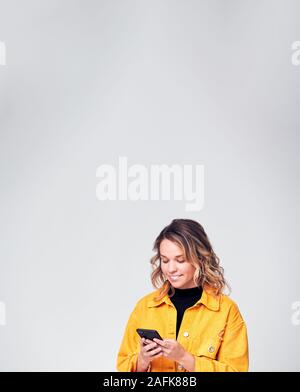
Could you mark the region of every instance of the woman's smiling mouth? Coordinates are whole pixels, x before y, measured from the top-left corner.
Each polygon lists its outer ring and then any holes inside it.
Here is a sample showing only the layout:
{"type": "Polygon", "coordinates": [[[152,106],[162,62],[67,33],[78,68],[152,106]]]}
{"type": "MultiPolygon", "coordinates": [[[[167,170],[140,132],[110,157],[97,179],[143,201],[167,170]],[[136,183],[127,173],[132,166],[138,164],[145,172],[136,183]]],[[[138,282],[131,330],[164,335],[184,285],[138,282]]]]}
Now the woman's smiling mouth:
{"type": "Polygon", "coordinates": [[[183,275],[172,275],[170,276],[169,276],[171,280],[177,280],[183,275]]]}

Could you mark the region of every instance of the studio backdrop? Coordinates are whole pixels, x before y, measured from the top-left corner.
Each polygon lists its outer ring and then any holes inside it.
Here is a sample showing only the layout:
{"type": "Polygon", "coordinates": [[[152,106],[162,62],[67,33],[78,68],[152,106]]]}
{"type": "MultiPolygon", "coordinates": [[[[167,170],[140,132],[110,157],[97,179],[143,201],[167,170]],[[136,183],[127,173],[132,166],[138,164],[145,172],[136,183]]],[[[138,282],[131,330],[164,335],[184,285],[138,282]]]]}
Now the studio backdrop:
{"type": "Polygon", "coordinates": [[[250,371],[299,371],[300,330],[299,203],[300,2],[295,0],[203,0],[124,0],[8,0],[0,0],[0,239],[0,370],[5,371],[116,371],[117,354],[128,318],[138,299],[154,290],[150,280],[153,243],[159,232],[175,218],[194,219],[203,225],[225,272],[225,277],[231,286],[231,297],[238,305],[248,327],[250,371]]]}

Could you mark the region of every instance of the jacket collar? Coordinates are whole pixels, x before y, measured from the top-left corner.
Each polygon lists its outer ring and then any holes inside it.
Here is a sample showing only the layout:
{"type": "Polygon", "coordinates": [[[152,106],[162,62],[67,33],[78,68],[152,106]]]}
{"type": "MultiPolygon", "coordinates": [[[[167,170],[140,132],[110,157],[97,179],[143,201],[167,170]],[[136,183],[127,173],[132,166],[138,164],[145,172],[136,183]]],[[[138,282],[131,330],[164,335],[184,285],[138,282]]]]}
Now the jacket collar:
{"type": "MultiPolygon", "coordinates": [[[[208,290],[204,289],[202,293],[201,298],[192,306],[200,305],[201,303],[209,309],[213,311],[218,311],[220,307],[220,295],[216,296],[212,294],[209,293],[208,290]]],[[[154,298],[149,299],[147,305],[149,307],[154,307],[158,306],[163,303],[163,302],[167,304],[172,305],[172,303],[167,293],[165,296],[158,301],[155,301],[154,298]]],[[[154,293],[158,296],[158,291],[154,293]]]]}

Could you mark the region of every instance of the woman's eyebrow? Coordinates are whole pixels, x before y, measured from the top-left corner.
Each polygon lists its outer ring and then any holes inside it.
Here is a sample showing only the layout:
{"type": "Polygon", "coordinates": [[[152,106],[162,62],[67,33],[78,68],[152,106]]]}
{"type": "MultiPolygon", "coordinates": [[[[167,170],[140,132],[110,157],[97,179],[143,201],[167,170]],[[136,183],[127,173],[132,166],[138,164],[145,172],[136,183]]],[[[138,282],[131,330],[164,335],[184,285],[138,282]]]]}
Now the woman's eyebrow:
{"type": "MultiPolygon", "coordinates": [[[[178,256],[174,256],[177,257],[182,257],[184,255],[176,255],[178,256]]],[[[168,257],[161,254],[161,256],[166,258],[168,257]]]]}

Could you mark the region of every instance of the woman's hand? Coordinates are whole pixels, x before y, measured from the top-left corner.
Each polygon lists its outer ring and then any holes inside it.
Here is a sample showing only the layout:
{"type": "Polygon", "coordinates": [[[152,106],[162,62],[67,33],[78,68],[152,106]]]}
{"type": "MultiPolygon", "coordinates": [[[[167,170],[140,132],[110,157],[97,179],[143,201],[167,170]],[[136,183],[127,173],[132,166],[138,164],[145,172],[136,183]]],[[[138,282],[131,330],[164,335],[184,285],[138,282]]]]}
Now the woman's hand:
{"type": "Polygon", "coordinates": [[[168,339],[160,340],[155,338],[153,339],[162,349],[162,355],[167,358],[171,360],[173,360],[177,362],[181,362],[184,357],[186,353],[185,349],[179,344],[177,340],[172,339],[168,339]]]}
{"type": "Polygon", "coordinates": [[[162,354],[162,348],[156,343],[150,340],[143,338],[141,338],[140,345],[140,352],[138,356],[138,371],[148,370],[147,369],[151,361],[161,356],[162,354]],[[143,369],[144,370],[139,370],[139,369],[143,369]]]}

